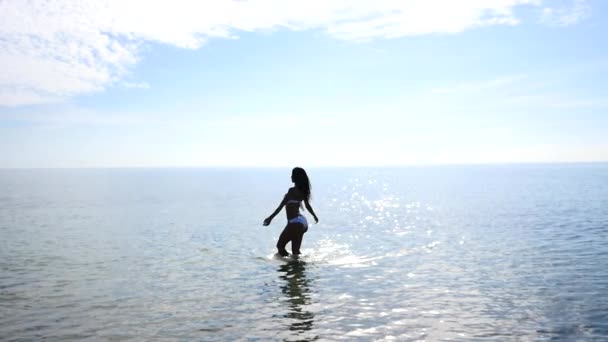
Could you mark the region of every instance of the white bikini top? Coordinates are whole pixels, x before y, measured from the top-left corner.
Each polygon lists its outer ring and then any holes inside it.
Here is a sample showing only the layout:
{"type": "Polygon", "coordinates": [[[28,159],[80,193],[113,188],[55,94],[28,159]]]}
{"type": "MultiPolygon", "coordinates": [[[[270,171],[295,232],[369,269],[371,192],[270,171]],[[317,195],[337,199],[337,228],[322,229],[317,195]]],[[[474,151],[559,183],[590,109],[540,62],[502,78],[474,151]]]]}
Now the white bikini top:
{"type": "Polygon", "coordinates": [[[295,204],[300,205],[301,201],[302,200],[289,200],[285,203],[288,205],[291,204],[295,204]]]}

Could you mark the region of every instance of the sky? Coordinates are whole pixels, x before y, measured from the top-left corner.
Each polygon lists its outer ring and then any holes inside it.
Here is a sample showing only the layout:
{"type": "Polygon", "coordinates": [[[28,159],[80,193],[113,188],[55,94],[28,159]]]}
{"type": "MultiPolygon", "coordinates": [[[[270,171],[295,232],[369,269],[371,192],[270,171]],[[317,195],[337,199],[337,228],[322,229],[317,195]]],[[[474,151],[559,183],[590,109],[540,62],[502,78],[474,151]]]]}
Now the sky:
{"type": "Polygon", "coordinates": [[[191,167],[240,166],[279,167],[290,166],[317,167],[608,161],[608,2],[601,0],[323,0],[125,1],[119,0],[79,1],[1,0],[0,5],[0,168],[77,167],[191,167]]]}

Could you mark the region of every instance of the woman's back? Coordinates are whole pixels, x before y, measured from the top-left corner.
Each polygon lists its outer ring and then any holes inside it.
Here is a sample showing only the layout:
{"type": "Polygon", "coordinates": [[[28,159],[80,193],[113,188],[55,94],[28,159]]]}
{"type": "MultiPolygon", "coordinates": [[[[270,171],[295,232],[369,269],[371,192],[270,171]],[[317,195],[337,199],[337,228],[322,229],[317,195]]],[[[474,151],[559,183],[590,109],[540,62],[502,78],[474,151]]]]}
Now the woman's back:
{"type": "Polygon", "coordinates": [[[285,201],[286,199],[285,205],[287,217],[289,219],[299,216],[299,210],[303,201],[305,200],[304,194],[296,187],[290,188],[285,196],[285,201]]]}

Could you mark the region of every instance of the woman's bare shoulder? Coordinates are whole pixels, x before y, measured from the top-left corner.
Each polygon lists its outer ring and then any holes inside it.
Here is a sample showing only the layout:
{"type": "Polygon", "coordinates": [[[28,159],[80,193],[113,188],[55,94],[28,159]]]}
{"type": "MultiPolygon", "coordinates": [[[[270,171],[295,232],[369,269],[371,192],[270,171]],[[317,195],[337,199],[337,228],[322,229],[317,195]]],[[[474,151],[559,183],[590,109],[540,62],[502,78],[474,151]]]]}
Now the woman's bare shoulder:
{"type": "Polygon", "coordinates": [[[293,187],[289,189],[288,193],[289,195],[294,197],[297,199],[301,200],[304,196],[304,195],[301,190],[296,187],[293,187]]]}

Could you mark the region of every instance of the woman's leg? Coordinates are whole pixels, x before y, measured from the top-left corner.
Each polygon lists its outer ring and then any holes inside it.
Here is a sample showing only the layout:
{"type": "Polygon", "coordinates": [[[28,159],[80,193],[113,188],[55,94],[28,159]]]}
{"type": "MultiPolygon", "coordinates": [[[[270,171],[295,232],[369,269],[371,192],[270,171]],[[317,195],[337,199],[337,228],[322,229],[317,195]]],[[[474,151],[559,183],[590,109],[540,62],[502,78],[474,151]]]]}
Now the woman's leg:
{"type": "Polygon", "coordinates": [[[289,223],[284,229],[280,235],[276,245],[278,252],[281,256],[287,256],[289,255],[285,248],[286,244],[291,240],[292,240],[292,235],[289,229],[289,223]]]}
{"type": "Polygon", "coordinates": [[[293,225],[293,237],[291,241],[291,245],[292,253],[293,255],[297,255],[301,254],[300,252],[300,248],[304,233],[304,226],[298,223],[293,225]]]}
{"type": "Polygon", "coordinates": [[[285,256],[289,255],[285,248],[287,243],[291,241],[291,245],[292,253],[296,255],[300,254],[300,248],[304,232],[304,226],[300,223],[288,223],[287,225],[279,237],[276,245],[278,252],[281,256],[285,256]]]}

